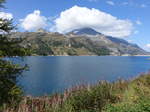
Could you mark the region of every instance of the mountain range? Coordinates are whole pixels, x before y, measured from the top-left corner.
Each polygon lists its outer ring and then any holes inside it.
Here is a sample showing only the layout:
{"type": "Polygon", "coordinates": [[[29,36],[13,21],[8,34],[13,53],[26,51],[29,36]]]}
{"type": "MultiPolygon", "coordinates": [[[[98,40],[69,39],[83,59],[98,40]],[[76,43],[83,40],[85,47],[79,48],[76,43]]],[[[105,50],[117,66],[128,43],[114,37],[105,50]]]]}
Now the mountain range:
{"type": "Polygon", "coordinates": [[[85,55],[113,55],[117,56],[124,55],[145,55],[150,54],[144,50],[137,45],[135,44],[130,43],[125,40],[118,38],[113,37],[104,35],[98,32],[91,28],[82,28],[80,29],[76,29],[70,32],[65,34],[61,34],[56,32],[45,32],[47,31],[41,29],[35,32],[18,32],[12,33],[11,37],[16,38],[23,38],[23,43],[22,41],[21,45],[32,50],[33,51],[33,55],[55,55],[53,56],[60,55],[78,55],[76,56],[85,55]]]}

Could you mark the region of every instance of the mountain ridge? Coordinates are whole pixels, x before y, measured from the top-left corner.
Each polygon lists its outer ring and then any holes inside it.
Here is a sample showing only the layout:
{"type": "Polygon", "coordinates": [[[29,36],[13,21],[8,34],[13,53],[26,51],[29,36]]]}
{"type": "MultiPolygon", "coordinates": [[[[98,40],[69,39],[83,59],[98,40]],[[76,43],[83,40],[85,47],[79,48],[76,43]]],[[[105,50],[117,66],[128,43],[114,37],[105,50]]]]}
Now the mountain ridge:
{"type": "Polygon", "coordinates": [[[149,53],[142,49],[137,45],[133,44],[132,44],[124,40],[109,36],[106,36],[92,29],[88,28],[84,28],[80,29],[77,29],[70,32],[66,34],[62,34],[55,32],[56,33],[50,32],[41,32],[43,30],[40,30],[40,32],[20,32],[13,33],[11,37],[15,38],[20,37],[21,37],[25,40],[20,44],[23,46],[32,49],[34,55],[78,55],[76,56],[85,55],[111,55],[115,56],[128,55],[146,55],[149,53]]]}
{"type": "Polygon", "coordinates": [[[87,27],[86,28],[82,28],[73,30],[70,32],[69,31],[69,35],[70,33],[76,35],[100,35],[102,34],[98,32],[91,28],[87,27]]]}

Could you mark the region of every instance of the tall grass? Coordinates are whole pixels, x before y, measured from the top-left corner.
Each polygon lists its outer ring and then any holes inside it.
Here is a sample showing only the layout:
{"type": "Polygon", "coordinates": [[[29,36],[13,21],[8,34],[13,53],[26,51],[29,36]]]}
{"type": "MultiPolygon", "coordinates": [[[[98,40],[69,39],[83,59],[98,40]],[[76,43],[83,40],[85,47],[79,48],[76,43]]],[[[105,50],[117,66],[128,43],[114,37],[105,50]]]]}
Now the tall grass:
{"type": "MultiPolygon", "coordinates": [[[[150,112],[150,74],[140,75],[139,77],[129,81],[126,81],[120,80],[113,83],[110,83],[106,81],[102,81],[95,85],[94,86],[86,85],[77,86],[73,88],[67,90],[62,94],[55,94],[51,96],[37,97],[24,97],[20,103],[16,106],[9,106],[5,105],[2,107],[0,109],[3,112],[150,112]]],[[[13,100],[12,103],[13,105],[13,100]]]]}

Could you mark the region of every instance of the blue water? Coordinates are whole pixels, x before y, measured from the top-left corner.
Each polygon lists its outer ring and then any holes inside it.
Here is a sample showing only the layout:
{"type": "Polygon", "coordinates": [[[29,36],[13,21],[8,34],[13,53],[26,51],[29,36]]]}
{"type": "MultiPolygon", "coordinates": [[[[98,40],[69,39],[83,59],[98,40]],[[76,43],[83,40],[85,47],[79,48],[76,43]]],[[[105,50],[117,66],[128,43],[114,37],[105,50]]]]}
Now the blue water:
{"type": "Polygon", "coordinates": [[[104,56],[100,57],[96,56],[72,56],[64,57],[66,56],[53,57],[49,56],[45,57],[41,56],[32,56],[30,57],[25,57],[25,58],[22,63],[27,63],[30,68],[30,70],[24,72],[22,77],[19,78],[19,83],[23,88],[25,95],[40,96],[44,95],[48,95],[55,92],[62,92],[63,90],[79,84],[94,84],[101,80],[114,81],[121,78],[122,79],[129,79],[135,77],[141,73],[149,71],[150,67],[150,62],[149,57],[122,57],[104,56]]]}

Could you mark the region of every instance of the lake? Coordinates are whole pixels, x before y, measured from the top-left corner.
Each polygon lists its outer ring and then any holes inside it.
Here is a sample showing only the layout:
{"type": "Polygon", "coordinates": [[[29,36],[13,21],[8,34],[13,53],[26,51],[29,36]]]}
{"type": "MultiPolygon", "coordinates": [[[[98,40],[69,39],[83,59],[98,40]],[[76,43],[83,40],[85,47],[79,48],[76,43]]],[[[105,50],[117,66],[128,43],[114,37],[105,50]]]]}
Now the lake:
{"type": "MultiPolygon", "coordinates": [[[[20,63],[27,63],[31,70],[23,72],[23,76],[18,79],[19,83],[23,88],[25,95],[39,96],[46,95],[57,92],[61,92],[66,89],[80,84],[94,84],[101,80],[114,81],[118,79],[130,79],[135,77],[140,74],[140,73],[149,71],[150,67],[150,62],[149,57],[138,57],[130,56],[126,57],[116,56],[44,56],[33,56],[29,57],[25,57],[23,61],[20,63]]],[[[15,58],[12,60],[14,60],[18,61],[19,60],[15,58]]]]}

